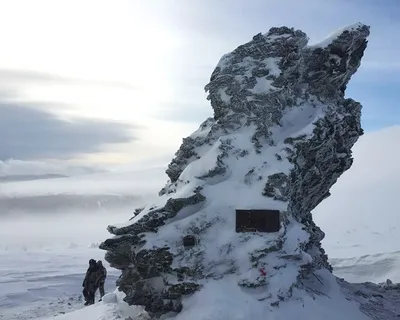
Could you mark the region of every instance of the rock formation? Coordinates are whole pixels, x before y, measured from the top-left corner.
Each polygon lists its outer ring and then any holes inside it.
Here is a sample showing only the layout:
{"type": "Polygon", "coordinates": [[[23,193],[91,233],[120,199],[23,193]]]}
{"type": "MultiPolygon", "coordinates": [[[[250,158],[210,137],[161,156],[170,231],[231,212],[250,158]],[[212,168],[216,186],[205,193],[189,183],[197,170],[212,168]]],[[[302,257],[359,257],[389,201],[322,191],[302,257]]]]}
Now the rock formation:
{"type": "MultiPolygon", "coordinates": [[[[351,148],[363,132],[360,124],[361,104],[345,97],[346,84],[357,70],[366,47],[369,27],[360,23],[346,28],[319,44],[310,46],[305,32],[285,27],[273,28],[266,34],[258,34],[250,41],[221,58],[205,88],[215,116],[204,121],[196,132],[185,139],[166,171],[169,181],[160,192],[159,202],[136,211],[134,218],[124,225],[107,227],[114,236],[99,246],[106,251],[106,261],[122,272],[117,284],[126,295],[128,304],[143,305],[154,318],[167,314],[179,315],[195,306],[185,305],[185,301],[193,301],[202,292],[219,297],[211,288],[214,282],[222,287],[226,284],[233,304],[244,308],[251,300],[252,310],[263,308],[259,316],[253,314],[246,319],[268,319],[268,314],[279,309],[288,316],[289,305],[298,309],[295,314],[301,319],[310,301],[331,295],[332,288],[337,284],[321,244],[324,234],[313,222],[311,211],[329,195],[329,189],[352,164],[351,148]],[[278,233],[251,232],[235,233],[235,209],[275,209],[280,211],[281,225],[278,233]],[[191,247],[184,246],[183,238],[190,235],[191,247]],[[235,299],[244,294],[246,299],[235,299]]],[[[219,307],[219,315],[211,319],[229,319],[229,311],[219,307]]],[[[343,297],[339,304],[357,308],[343,297]]],[[[202,307],[211,313],[213,306],[205,302],[202,307]]],[[[337,308],[339,302],[332,302],[327,308],[337,308]]],[[[348,312],[344,306],[339,312],[348,312]]]]}

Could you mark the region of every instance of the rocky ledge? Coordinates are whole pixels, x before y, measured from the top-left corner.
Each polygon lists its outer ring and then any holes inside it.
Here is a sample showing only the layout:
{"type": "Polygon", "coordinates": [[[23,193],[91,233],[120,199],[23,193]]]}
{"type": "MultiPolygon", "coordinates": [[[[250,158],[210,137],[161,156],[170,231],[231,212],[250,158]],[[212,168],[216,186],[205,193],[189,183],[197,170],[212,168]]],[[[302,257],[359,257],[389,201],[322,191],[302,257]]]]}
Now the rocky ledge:
{"type": "MultiPolygon", "coordinates": [[[[352,75],[357,71],[367,45],[369,26],[356,24],[342,30],[319,44],[309,45],[305,32],[286,27],[271,28],[268,33],[255,35],[252,40],[222,57],[205,88],[215,116],[205,120],[196,132],[185,139],[166,170],[169,180],[159,193],[159,201],[137,210],[134,217],[125,225],[107,227],[114,236],[101,243],[101,248],[106,250],[106,261],[123,272],[116,285],[126,294],[128,304],[143,305],[154,318],[179,314],[190,299],[200,292],[206,292],[213,281],[237,283],[230,295],[244,293],[263,307],[262,320],[281,306],[296,301],[308,301],[306,297],[330,295],[315,284],[332,282],[331,268],[321,244],[324,234],[313,221],[311,211],[329,195],[329,190],[343,172],[350,168],[352,161],[351,149],[363,131],[360,124],[361,104],[345,97],[346,87],[352,75]],[[278,232],[266,233],[256,231],[237,233],[235,229],[235,209],[272,209],[280,211],[280,228],[278,232]]],[[[237,299],[238,307],[246,302],[237,299]]],[[[214,308],[207,304],[203,308],[214,308]]],[[[297,315],[301,318],[301,307],[297,315]]]]}

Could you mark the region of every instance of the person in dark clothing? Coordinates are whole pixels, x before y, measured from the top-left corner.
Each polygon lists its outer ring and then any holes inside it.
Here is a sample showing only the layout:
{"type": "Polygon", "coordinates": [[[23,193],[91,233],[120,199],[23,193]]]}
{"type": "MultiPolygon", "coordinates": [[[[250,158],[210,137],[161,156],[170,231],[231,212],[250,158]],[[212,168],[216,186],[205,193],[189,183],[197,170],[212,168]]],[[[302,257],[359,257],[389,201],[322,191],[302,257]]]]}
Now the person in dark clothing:
{"type": "Polygon", "coordinates": [[[97,275],[96,288],[99,288],[100,294],[100,300],[99,300],[100,302],[105,294],[104,286],[106,277],[107,275],[107,271],[105,267],[103,265],[101,260],[97,261],[97,275]]]}
{"type": "Polygon", "coordinates": [[[87,270],[84,280],[82,284],[83,288],[83,293],[85,300],[85,305],[94,304],[95,292],[97,288],[96,286],[97,274],[97,265],[95,260],[90,258],[89,263],[89,267],[87,270]]]}

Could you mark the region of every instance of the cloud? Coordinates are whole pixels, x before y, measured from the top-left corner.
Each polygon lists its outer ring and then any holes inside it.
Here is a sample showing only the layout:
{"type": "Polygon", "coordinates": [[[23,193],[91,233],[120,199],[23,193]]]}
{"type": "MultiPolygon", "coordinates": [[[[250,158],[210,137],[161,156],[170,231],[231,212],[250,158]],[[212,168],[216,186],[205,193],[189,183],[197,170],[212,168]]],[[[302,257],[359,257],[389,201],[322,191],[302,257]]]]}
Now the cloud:
{"type": "Polygon", "coordinates": [[[137,90],[136,87],[128,83],[121,81],[116,81],[96,79],[84,79],[80,78],[66,77],[59,75],[36,71],[28,70],[0,69],[0,84],[6,84],[14,83],[18,84],[30,82],[39,82],[64,84],[81,85],[91,85],[113,87],[124,89],[132,90],[137,90]]]}
{"type": "MultiPolygon", "coordinates": [[[[214,113],[205,96],[204,87],[221,56],[252,38],[255,33],[268,31],[271,26],[286,25],[301,29],[309,35],[312,42],[321,40],[337,28],[359,21],[371,25],[370,43],[361,67],[349,86],[349,96],[363,103],[366,128],[377,128],[387,124],[386,120],[372,120],[372,116],[382,111],[382,105],[389,105],[388,96],[378,94],[380,101],[372,104],[365,99],[369,91],[369,87],[379,81],[398,83],[393,66],[398,69],[399,42],[394,40],[393,32],[400,24],[396,18],[398,3],[394,1],[380,5],[371,0],[361,3],[344,0],[309,0],[306,4],[290,0],[274,1],[270,0],[228,1],[205,0],[194,4],[183,0],[178,0],[173,3],[131,1],[116,5],[96,2],[96,14],[93,21],[87,25],[87,17],[93,10],[92,4],[81,5],[78,1],[63,1],[55,6],[51,1],[42,6],[25,1],[30,10],[20,13],[20,5],[8,4],[0,11],[4,48],[1,53],[0,74],[0,90],[15,91],[9,100],[23,100],[36,102],[35,110],[64,113],[149,124],[150,128],[144,133],[140,130],[140,141],[134,141],[135,152],[131,152],[131,148],[113,141],[124,140],[126,130],[114,124],[110,126],[113,138],[99,136],[100,142],[96,141],[97,134],[86,134],[91,140],[90,146],[71,146],[71,141],[66,149],[67,158],[83,152],[94,153],[109,142],[122,159],[157,156],[179,146],[182,134],[186,135],[191,126],[196,127],[207,117],[214,113]],[[18,21],[22,13],[24,21],[31,25],[29,34],[18,21]],[[357,95],[350,94],[352,89],[357,95]]],[[[61,129],[68,132],[68,141],[75,140],[69,127],[82,128],[76,121],[73,125],[49,115],[52,121],[62,124],[61,129]]],[[[17,154],[30,160],[35,151],[26,146],[26,151],[17,154]]],[[[109,128],[96,123],[87,125],[91,132],[103,131],[98,127],[109,128]]],[[[61,143],[51,146],[53,154],[62,156],[61,143]]],[[[96,162],[102,155],[96,154],[86,162],[96,162]]],[[[42,152],[43,146],[37,149],[43,157],[49,152],[42,152]]],[[[5,96],[0,91],[1,102],[5,96]]]]}
{"type": "Polygon", "coordinates": [[[46,158],[51,158],[68,159],[83,154],[101,152],[104,146],[108,144],[126,143],[135,139],[132,132],[134,126],[116,122],[90,119],[75,119],[71,121],[59,118],[48,112],[32,107],[12,103],[0,102],[0,135],[2,143],[0,145],[0,160],[6,160],[11,158],[24,160],[46,158]]]}
{"type": "Polygon", "coordinates": [[[179,123],[180,122],[195,123],[199,125],[205,120],[209,117],[213,117],[213,111],[210,105],[206,103],[202,105],[198,104],[188,103],[185,105],[177,103],[171,103],[171,106],[165,106],[154,114],[154,118],[158,118],[166,121],[170,121],[179,123]]]}
{"type": "Polygon", "coordinates": [[[104,172],[107,170],[96,164],[92,164],[89,166],[78,165],[69,161],[60,160],[44,161],[26,161],[14,159],[4,161],[0,161],[0,181],[21,180],[30,180],[33,178],[45,177],[48,175],[71,176],[92,174],[98,172],[104,172]]]}

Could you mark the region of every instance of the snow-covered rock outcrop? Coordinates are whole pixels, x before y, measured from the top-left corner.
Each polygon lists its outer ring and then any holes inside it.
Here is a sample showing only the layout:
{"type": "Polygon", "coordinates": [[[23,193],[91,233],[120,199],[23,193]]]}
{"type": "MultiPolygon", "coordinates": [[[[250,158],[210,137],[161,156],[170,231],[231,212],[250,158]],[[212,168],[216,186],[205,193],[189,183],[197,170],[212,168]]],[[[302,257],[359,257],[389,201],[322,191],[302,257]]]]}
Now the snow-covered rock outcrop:
{"type": "Polygon", "coordinates": [[[285,27],[273,28],[266,34],[258,34],[249,42],[222,57],[205,88],[214,111],[214,117],[203,122],[198,130],[185,139],[166,171],[170,179],[160,193],[159,201],[137,211],[136,216],[125,225],[109,226],[108,230],[115,236],[103,242],[100,247],[106,251],[106,260],[114,267],[123,271],[118,283],[129,304],[142,305],[156,318],[164,314],[176,314],[176,319],[269,319],[268,314],[273,313],[275,319],[329,319],[329,313],[335,319],[365,319],[357,304],[342,293],[320,244],[325,234],[313,223],[311,212],[323,199],[329,196],[329,190],[343,172],[352,165],[351,148],[363,132],[360,124],[361,104],[344,96],[346,85],[358,68],[366,46],[370,27],[358,23],[341,31],[317,45],[309,46],[306,33],[285,27]],[[281,211],[281,229],[275,233],[235,233],[235,209],[276,209],[281,211]],[[195,235],[197,244],[190,248],[183,247],[182,238],[187,235],[195,235]]]}

